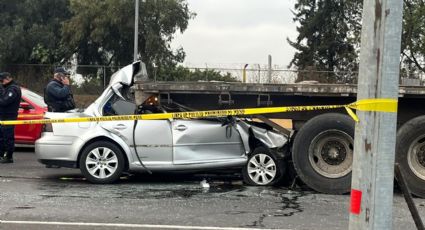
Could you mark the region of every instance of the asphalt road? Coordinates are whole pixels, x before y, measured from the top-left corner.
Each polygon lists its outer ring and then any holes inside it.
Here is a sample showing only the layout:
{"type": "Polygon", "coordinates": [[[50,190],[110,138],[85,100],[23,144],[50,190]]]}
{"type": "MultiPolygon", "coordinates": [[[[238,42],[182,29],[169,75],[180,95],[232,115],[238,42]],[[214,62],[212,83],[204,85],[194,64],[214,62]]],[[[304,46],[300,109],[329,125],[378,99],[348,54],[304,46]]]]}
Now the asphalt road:
{"type": "MultiPolygon", "coordinates": [[[[77,169],[48,169],[37,162],[31,150],[21,151],[15,154],[15,164],[0,165],[0,229],[252,229],[348,229],[348,215],[349,195],[339,196],[318,194],[311,191],[293,191],[280,187],[254,187],[244,186],[238,177],[199,175],[136,175],[123,177],[118,184],[108,185],[94,185],[85,181],[77,169]],[[200,183],[204,179],[208,180],[210,188],[203,188],[200,183]]],[[[394,200],[394,229],[416,229],[403,198],[398,193],[394,200]]],[[[425,217],[425,200],[417,199],[415,200],[422,217],[425,217]]]]}

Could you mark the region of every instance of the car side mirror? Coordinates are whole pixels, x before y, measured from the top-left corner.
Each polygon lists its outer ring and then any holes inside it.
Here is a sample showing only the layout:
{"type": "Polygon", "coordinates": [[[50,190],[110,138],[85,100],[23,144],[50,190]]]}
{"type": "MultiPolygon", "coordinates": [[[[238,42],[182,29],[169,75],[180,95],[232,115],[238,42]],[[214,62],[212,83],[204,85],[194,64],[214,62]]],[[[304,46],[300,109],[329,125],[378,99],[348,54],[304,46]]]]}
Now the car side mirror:
{"type": "Polygon", "coordinates": [[[32,109],[32,107],[29,103],[25,102],[21,102],[20,104],[20,108],[22,108],[24,110],[28,110],[32,109]]]}

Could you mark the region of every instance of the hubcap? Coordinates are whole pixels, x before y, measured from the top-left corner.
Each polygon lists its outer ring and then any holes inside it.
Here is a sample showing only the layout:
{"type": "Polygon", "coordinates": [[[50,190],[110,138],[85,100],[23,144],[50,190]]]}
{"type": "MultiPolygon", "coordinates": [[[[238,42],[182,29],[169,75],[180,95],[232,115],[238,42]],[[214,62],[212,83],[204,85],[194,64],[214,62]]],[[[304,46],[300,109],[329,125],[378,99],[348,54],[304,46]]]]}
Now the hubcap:
{"type": "Polygon", "coordinates": [[[276,165],[276,164],[273,159],[269,156],[265,154],[257,154],[251,158],[248,163],[247,168],[248,174],[251,180],[257,184],[262,185],[266,185],[273,181],[276,175],[277,170],[276,165]]]}
{"type": "Polygon", "coordinates": [[[350,173],[352,169],[353,157],[353,138],[346,133],[338,130],[328,130],[321,133],[314,138],[309,148],[309,159],[310,163],[315,171],[321,175],[330,178],[339,178],[344,176],[350,173]]]}
{"type": "Polygon", "coordinates": [[[408,156],[408,163],[410,168],[414,174],[418,177],[423,180],[425,180],[425,135],[422,135],[414,141],[411,145],[409,149],[408,156]]]}
{"type": "Polygon", "coordinates": [[[322,158],[327,164],[332,165],[337,165],[344,161],[346,157],[347,153],[345,148],[343,144],[341,142],[337,141],[329,141],[323,144],[325,145],[322,147],[322,151],[320,153],[322,158]]]}
{"type": "Polygon", "coordinates": [[[111,149],[104,147],[99,147],[94,149],[87,155],[86,162],[86,167],[89,173],[93,176],[100,179],[104,179],[109,177],[114,174],[118,167],[118,162],[116,154],[111,149]]]}

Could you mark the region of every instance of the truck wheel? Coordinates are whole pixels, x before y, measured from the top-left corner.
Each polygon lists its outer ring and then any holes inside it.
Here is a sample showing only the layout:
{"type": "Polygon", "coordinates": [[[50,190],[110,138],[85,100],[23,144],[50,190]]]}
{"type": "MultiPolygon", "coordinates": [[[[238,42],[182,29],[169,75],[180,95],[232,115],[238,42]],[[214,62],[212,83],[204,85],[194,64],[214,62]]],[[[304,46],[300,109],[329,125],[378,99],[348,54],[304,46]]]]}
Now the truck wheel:
{"type": "Polygon", "coordinates": [[[124,167],[124,159],[122,151],[112,143],[105,141],[97,141],[87,146],[83,151],[80,157],[80,169],[82,173],[90,182],[98,184],[103,184],[112,183],[119,179],[123,171],[124,167]]]}
{"type": "Polygon", "coordinates": [[[303,182],[313,189],[319,192],[333,194],[343,194],[349,192],[351,187],[351,175],[353,159],[353,141],[355,126],[355,122],[348,116],[342,114],[328,113],[313,118],[306,123],[299,131],[294,140],[292,156],[295,169],[303,182]]]}
{"type": "Polygon", "coordinates": [[[400,128],[397,133],[396,156],[396,161],[400,166],[408,187],[413,194],[420,197],[425,198],[425,116],[420,116],[409,121],[400,128]]]}
{"type": "Polygon", "coordinates": [[[258,147],[248,156],[248,160],[242,171],[243,178],[245,183],[249,185],[260,186],[266,186],[275,184],[280,181],[283,175],[284,171],[284,165],[269,149],[262,147],[258,147]]]}

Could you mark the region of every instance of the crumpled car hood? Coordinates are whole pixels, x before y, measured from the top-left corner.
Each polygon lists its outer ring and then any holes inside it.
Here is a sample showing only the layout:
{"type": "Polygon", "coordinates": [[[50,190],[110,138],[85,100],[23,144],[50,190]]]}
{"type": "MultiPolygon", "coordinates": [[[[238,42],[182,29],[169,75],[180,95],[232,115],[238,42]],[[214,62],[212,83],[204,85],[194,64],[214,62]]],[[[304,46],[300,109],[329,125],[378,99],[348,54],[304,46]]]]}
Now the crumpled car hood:
{"type": "Polygon", "coordinates": [[[251,152],[251,149],[249,145],[249,138],[252,134],[256,139],[260,141],[266,146],[270,149],[283,147],[284,145],[288,143],[289,137],[284,134],[279,133],[272,130],[267,130],[248,123],[240,119],[236,124],[236,128],[240,134],[244,147],[247,153],[251,152]]]}

